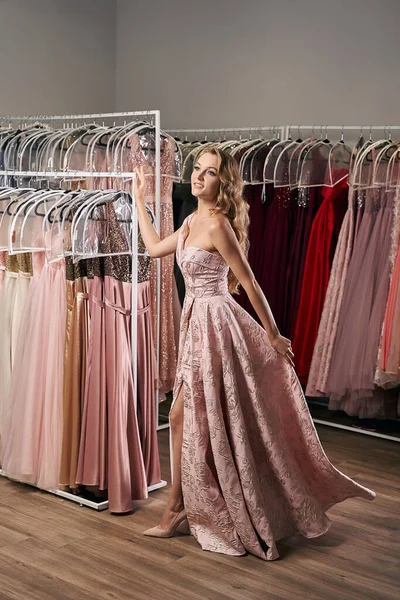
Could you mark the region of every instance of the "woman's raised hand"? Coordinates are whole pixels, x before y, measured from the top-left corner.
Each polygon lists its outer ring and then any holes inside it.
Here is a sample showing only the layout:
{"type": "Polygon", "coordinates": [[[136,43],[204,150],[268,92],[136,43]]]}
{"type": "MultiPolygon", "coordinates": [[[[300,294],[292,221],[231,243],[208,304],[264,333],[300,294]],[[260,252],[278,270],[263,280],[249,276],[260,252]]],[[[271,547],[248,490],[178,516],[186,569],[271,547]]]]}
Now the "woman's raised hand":
{"type": "Polygon", "coordinates": [[[136,175],[134,188],[135,198],[137,204],[144,204],[145,196],[147,185],[144,167],[140,165],[140,168],[135,170],[136,175]]]}

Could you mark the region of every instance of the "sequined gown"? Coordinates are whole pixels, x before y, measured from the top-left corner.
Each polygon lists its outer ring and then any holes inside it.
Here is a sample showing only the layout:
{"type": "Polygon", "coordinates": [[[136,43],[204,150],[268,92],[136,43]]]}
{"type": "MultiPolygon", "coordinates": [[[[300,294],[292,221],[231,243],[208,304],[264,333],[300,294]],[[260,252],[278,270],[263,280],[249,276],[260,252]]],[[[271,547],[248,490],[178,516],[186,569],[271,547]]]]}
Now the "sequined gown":
{"type": "MultiPolygon", "coordinates": [[[[177,315],[180,315],[179,301],[174,278],[174,257],[171,255],[160,259],[161,268],[160,343],[159,383],[162,390],[166,392],[172,390],[176,371],[177,346],[174,332],[178,329],[177,315]]],[[[174,162],[175,142],[172,138],[162,139],[161,156],[161,197],[160,236],[163,240],[174,232],[172,197],[174,169],[174,162]]],[[[133,135],[130,142],[131,146],[129,153],[126,158],[125,168],[131,170],[143,165],[147,174],[152,175],[146,179],[147,183],[147,191],[145,200],[155,214],[156,209],[155,196],[155,169],[150,160],[146,160],[145,156],[140,144],[140,139],[138,135],[133,135]]],[[[153,322],[153,334],[155,338],[157,285],[157,261],[152,261],[150,282],[151,286],[151,311],[153,322]]]]}
{"type": "Polygon", "coordinates": [[[286,274],[290,256],[290,248],[293,231],[295,208],[293,200],[293,193],[287,188],[275,188],[273,199],[269,204],[266,210],[265,225],[262,249],[264,256],[263,265],[260,271],[260,285],[270,305],[279,329],[283,332],[285,320],[286,274]]]}
{"type": "Polygon", "coordinates": [[[267,561],[278,558],[276,542],[282,538],[298,533],[309,538],[321,535],[329,529],[330,521],[324,512],[333,505],[355,495],[372,500],[375,494],[335,469],[326,456],[320,443],[294,370],[271,346],[266,333],[229,295],[227,282],[228,266],[221,256],[198,248],[184,247],[189,228],[187,219],[182,227],[177,250],[177,258],[185,279],[186,295],[181,322],[177,377],[174,389],[174,401],[183,388],[184,404],[184,427],[182,451],[182,487],[185,507],[191,531],[203,549],[237,556],[249,552],[267,561]]]}
{"type": "MultiPolygon", "coordinates": [[[[102,260],[104,269],[99,260],[89,261],[95,269],[93,278],[89,272],[90,333],[86,385],[76,483],[108,490],[109,510],[116,513],[131,512],[132,500],[147,498],[147,485],[161,481],[161,477],[156,433],[154,350],[150,317],[149,257],[139,257],[137,334],[138,386],[137,411],[135,404],[132,367],[131,327],[132,278],[131,258],[128,254],[115,254],[102,260]]],[[[129,249],[120,228],[111,202],[108,207],[108,222],[109,234],[107,238],[106,253],[124,252],[129,249]]],[[[139,237],[139,251],[144,250],[143,241],[139,237]]]]}

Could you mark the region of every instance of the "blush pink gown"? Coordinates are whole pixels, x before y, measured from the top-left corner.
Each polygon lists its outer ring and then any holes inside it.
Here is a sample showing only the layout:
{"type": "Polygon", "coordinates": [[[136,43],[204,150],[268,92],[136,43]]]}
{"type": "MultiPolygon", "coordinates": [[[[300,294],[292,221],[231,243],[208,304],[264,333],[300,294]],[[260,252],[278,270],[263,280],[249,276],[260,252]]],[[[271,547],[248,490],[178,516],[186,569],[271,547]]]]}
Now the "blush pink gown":
{"type": "Polygon", "coordinates": [[[191,531],[203,549],[238,556],[249,552],[265,560],[272,560],[278,557],[276,541],[297,533],[309,538],[320,536],[329,529],[330,521],[325,513],[331,506],[348,498],[357,496],[370,500],[375,497],[374,492],[358,484],[335,468],[329,461],[320,443],[295,371],[272,347],[265,331],[229,294],[227,280],[228,266],[221,256],[198,248],[184,246],[188,231],[188,219],[183,224],[178,245],[177,260],[185,279],[186,295],[181,322],[177,377],[174,389],[175,401],[183,385],[184,405],[184,427],[182,451],[182,486],[185,506],[191,531]]]}

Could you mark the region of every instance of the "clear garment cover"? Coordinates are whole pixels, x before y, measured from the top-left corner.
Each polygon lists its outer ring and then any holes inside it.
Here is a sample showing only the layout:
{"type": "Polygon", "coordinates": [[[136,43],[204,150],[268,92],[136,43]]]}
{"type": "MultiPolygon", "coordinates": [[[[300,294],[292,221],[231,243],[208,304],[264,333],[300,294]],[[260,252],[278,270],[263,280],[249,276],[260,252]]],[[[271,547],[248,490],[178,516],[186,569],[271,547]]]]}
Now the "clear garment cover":
{"type": "Polygon", "coordinates": [[[263,183],[264,171],[264,167],[266,159],[269,154],[275,145],[279,143],[279,139],[273,139],[266,142],[256,149],[252,157],[251,166],[251,183],[254,184],[263,183]]]}
{"type": "Polygon", "coordinates": [[[354,188],[361,189],[374,187],[373,182],[374,165],[377,155],[390,144],[387,140],[381,140],[372,143],[369,139],[359,152],[355,161],[351,177],[351,181],[354,188]]]}
{"type": "Polygon", "coordinates": [[[89,202],[103,195],[103,192],[89,191],[78,191],[74,192],[70,192],[60,199],[52,209],[47,213],[45,221],[45,229],[49,231],[50,242],[48,252],[48,261],[51,262],[57,261],[61,258],[67,256],[72,255],[72,227],[73,217],[89,202]]]}
{"type": "Polygon", "coordinates": [[[390,162],[388,166],[386,184],[387,189],[398,188],[399,183],[400,179],[400,148],[392,156],[390,162]]]}
{"type": "Polygon", "coordinates": [[[300,141],[292,141],[291,143],[286,145],[280,153],[276,161],[274,171],[274,187],[290,187],[290,162],[293,154],[296,149],[300,145],[300,141]]]}
{"type": "Polygon", "coordinates": [[[308,150],[312,145],[316,143],[316,139],[308,138],[299,144],[294,150],[290,158],[289,173],[290,186],[293,190],[298,187],[300,178],[302,161],[308,150]]]}
{"type": "Polygon", "coordinates": [[[352,155],[352,151],[342,140],[332,145],[329,155],[328,168],[326,174],[325,186],[333,187],[348,176],[352,155]]]}
{"type": "Polygon", "coordinates": [[[77,213],[74,217],[72,224],[72,252],[75,262],[83,258],[88,258],[96,256],[105,256],[121,254],[132,254],[132,200],[128,193],[119,193],[106,200],[95,200],[84,205],[77,213]],[[124,249],[115,248],[115,252],[110,252],[109,248],[114,246],[110,242],[109,237],[112,233],[110,227],[110,207],[111,205],[116,216],[124,242],[124,249]]]}
{"type": "Polygon", "coordinates": [[[274,146],[268,154],[265,161],[264,166],[263,181],[266,183],[274,183],[274,174],[276,162],[278,159],[281,153],[286,147],[292,143],[292,140],[283,140],[274,145],[274,146]]]}
{"type": "Polygon", "coordinates": [[[14,215],[10,223],[8,235],[9,243],[9,252],[14,254],[24,252],[45,250],[45,246],[43,232],[43,220],[47,213],[59,199],[63,195],[63,191],[53,192],[41,192],[33,194],[26,202],[19,203],[16,208],[14,215]]]}
{"type": "Polygon", "coordinates": [[[372,185],[379,187],[386,187],[387,183],[388,171],[390,163],[392,156],[396,153],[398,149],[398,145],[395,143],[390,143],[379,151],[376,157],[374,164],[372,179],[372,185]]]}
{"type": "Polygon", "coordinates": [[[321,187],[325,185],[329,166],[330,153],[333,145],[327,140],[320,140],[309,147],[303,156],[300,165],[299,187],[321,187]]]}
{"type": "Polygon", "coordinates": [[[251,172],[252,158],[255,153],[260,146],[266,142],[265,140],[261,139],[256,139],[253,143],[242,156],[240,162],[239,167],[242,179],[243,179],[244,183],[251,183],[251,172]]]}
{"type": "Polygon", "coordinates": [[[26,194],[20,194],[11,192],[9,196],[7,196],[0,201],[0,251],[9,251],[9,232],[13,217],[20,205],[25,205],[25,203],[29,201],[29,197],[32,196],[32,190],[29,190],[26,194]]]}

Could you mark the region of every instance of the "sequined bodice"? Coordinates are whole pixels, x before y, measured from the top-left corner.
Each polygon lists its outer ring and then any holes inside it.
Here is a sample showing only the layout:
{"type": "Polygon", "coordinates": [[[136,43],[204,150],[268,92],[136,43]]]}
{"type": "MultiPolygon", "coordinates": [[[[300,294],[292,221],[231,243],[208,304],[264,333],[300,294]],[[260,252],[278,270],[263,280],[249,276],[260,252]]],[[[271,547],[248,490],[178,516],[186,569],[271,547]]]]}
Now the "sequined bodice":
{"type": "Polygon", "coordinates": [[[195,298],[220,296],[229,294],[228,287],[228,277],[229,267],[222,257],[218,254],[209,252],[201,248],[191,247],[184,248],[185,241],[189,232],[189,221],[191,217],[188,217],[183,224],[179,238],[177,253],[177,261],[184,277],[187,297],[195,298]]]}
{"type": "Polygon", "coordinates": [[[32,253],[20,253],[15,255],[7,255],[6,264],[6,269],[7,271],[16,273],[21,272],[27,274],[32,274],[32,253]]]}
{"type": "MultiPolygon", "coordinates": [[[[132,258],[130,254],[117,254],[106,256],[104,260],[105,270],[105,274],[118,280],[128,282],[132,282],[132,258]]],[[[106,244],[106,251],[123,253],[129,251],[129,245],[119,224],[118,219],[113,204],[109,202],[108,211],[108,217],[109,233],[106,244]]],[[[142,238],[139,232],[138,241],[138,283],[142,283],[150,279],[150,272],[151,260],[148,255],[143,256],[146,249],[142,238]]]]}

